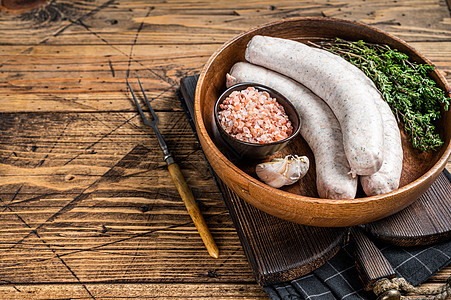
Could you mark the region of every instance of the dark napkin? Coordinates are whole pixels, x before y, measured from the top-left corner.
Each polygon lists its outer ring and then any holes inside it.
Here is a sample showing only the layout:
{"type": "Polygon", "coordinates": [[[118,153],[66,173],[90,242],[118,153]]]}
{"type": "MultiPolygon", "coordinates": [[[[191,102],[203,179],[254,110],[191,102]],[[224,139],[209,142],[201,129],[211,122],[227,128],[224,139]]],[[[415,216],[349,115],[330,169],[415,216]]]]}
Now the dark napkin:
{"type": "MultiPolygon", "coordinates": [[[[374,292],[364,291],[362,283],[358,276],[353,253],[353,243],[348,243],[338,253],[319,268],[308,274],[293,280],[283,283],[263,286],[271,299],[317,299],[321,300],[336,299],[376,299],[374,292]]],[[[418,285],[446,266],[451,263],[451,241],[430,246],[414,247],[397,247],[379,242],[373,241],[391,264],[398,276],[404,278],[413,285],[418,285]]],[[[197,133],[190,113],[191,108],[186,107],[193,102],[185,101],[179,88],[177,94],[195,135],[197,133]]],[[[191,75],[188,89],[194,89],[189,93],[193,94],[197,77],[191,75]]],[[[224,185],[219,178],[214,176],[221,194],[225,195],[224,185]]],[[[451,181],[451,174],[445,169],[442,173],[451,181]]],[[[234,222],[235,226],[239,232],[240,223],[234,222]]],[[[249,259],[248,249],[244,246],[244,251],[249,259]]],[[[239,239],[244,239],[242,234],[239,239]]]]}
{"type": "MultiPolygon", "coordinates": [[[[286,283],[269,286],[264,287],[271,299],[314,299],[318,300],[341,299],[376,299],[375,293],[364,291],[358,275],[353,254],[353,244],[346,244],[334,257],[321,267],[309,274],[286,283]]],[[[380,243],[376,243],[379,248],[397,273],[397,277],[403,277],[410,283],[415,286],[423,282],[447,265],[451,262],[451,241],[430,246],[422,247],[397,247],[380,243]]]]}

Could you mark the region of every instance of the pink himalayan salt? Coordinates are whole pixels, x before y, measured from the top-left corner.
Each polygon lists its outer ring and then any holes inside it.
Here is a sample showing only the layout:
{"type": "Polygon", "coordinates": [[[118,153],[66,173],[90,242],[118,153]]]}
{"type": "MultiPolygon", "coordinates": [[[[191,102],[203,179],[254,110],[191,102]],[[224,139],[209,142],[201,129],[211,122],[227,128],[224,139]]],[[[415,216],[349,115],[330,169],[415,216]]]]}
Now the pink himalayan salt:
{"type": "Polygon", "coordinates": [[[236,138],[243,141],[253,143],[270,143],[285,139],[291,135],[293,128],[291,123],[282,106],[265,91],[261,92],[251,86],[246,89],[241,91],[233,91],[219,106],[218,117],[222,126],[227,133],[236,138]]]}

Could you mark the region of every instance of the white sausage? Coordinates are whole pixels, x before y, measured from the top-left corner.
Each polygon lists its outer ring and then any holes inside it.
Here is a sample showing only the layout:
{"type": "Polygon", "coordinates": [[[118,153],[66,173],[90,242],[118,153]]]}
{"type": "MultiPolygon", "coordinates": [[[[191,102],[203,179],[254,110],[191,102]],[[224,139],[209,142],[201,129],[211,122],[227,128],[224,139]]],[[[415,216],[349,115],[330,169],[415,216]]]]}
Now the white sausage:
{"type": "Polygon", "coordinates": [[[338,63],[328,55],[324,55],[316,49],[295,41],[264,36],[254,36],[248,44],[245,55],[247,61],[281,73],[303,84],[326,102],[330,107],[339,121],[342,130],[344,149],[350,165],[352,174],[371,175],[379,170],[383,162],[383,128],[381,116],[375,104],[374,100],[370,98],[367,84],[363,83],[354,72],[350,71],[348,65],[353,67],[353,65],[338,57],[346,63],[338,63]]]}
{"type": "MultiPolygon", "coordinates": [[[[382,117],[384,129],[384,161],[380,170],[372,175],[360,176],[360,182],[364,191],[367,196],[377,195],[390,192],[398,188],[402,172],[403,154],[402,143],[401,136],[397,121],[389,106],[382,98],[375,95],[380,93],[372,80],[367,77],[359,68],[356,67],[351,70],[371,86],[369,92],[374,95],[375,103],[382,117]]],[[[327,55],[334,59],[338,56],[326,51],[327,55]]],[[[342,63],[342,60],[337,60],[338,63],[342,63]]],[[[323,51],[325,50],[317,49],[319,51],[323,51]]]]}
{"type": "Polygon", "coordinates": [[[402,171],[403,154],[401,137],[398,124],[388,104],[383,100],[376,103],[381,114],[384,124],[384,161],[380,170],[372,175],[360,176],[360,182],[367,196],[377,195],[390,192],[398,188],[402,171]]]}
{"type": "MultiPolygon", "coordinates": [[[[399,186],[402,171],[403,159],[403,153],[401,136],[397,121],[388,103],[383,100],[382,97],[374,97],[377,106],[382,117],[384,129],[384,161],[382,166],[379,171],[371,175],[360,176],[360,182],[367,196],[377,195],[390,192],[398,188],[399,186]]],[[[380,93],[375,85],[369,78],[365,76],[372,86],[371,93],[380,93]]],[[[363,73],[359,68],[358,71],[363,73]]]]}
{"type": "Polygon", "coordinates": [[[300,132],[313,151],[316,164],[316,178],[318,194],[321,198],[338,199],[348,199],[355,198],[357,186],[357,178],[353,178],[349,173],[350,167],[344,152],[341,129],[337,119],[327,104],[309,90],[300,84],[278,73],[248,63],[240,62],[234,65],[227,76],[227,86],[242,82],[252,82],[261,84],[273,88],[290,100],[296,108],[300,116],[301,122],[301,127],[300,132]]]}

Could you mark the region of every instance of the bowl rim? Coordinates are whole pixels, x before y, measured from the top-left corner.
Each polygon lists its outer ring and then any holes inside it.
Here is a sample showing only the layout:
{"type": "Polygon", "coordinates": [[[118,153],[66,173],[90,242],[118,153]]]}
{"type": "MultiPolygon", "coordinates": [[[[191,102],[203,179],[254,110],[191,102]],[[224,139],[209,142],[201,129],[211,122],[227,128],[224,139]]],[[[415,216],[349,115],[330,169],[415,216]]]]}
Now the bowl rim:
{"type": "MultiPolygon", "coordinates": [[[[290,141],[296,137],[299,133],[301,128],[301,122],[300,117],[296,109],[292,103],[284,96],[275,90],[271,88],[261,84],[250,82],[242,82],[233,85],[226,89],[216,100],[214,107],[214,116],[217,127],[219,131],[231,138],[238,143],[251,147],[257,147],[257,148],[282,144],[290,141]],[[291,107],[294,113],[298,120],[297,122],[298,124],[297,128],[293,128],[293,132],[286,138],[278,141],[267,143],[254,143],[243,141],[227,133],[221,125],[219,120],[218,113],[218,107],[221,101],[225,101],[226,95],[242,87],[253,87],[264,91],[268,91],[275,95],[277,100],[285,109],[285,105],[291,107]],[[279,99],[282,100],[283,104],[279,102],[279,99]]],[[[289,121],[293,124],[293,119],[289,121]]]]}
{"type": "MultiPolygon", "coordinates": [[[[256,35],[256,32],[268,26],[272,26],[286,22],[307,21],[319,21],[323,20],[333,22],[339,22],[357,26],[362,26],[370,29],[380,34],[386,35],[391,39],[403,45],[427,63],[432,64],[430,60],[425,57],[406,42],[398,37],[379,29],[359,22],[327,17],[293,17],[269,22],[250,29],[235,36],[226,42],[213,53],[203,67],[196,85],[194,108],[194,112],[196,129],[203,135],[207,144],[211,149],[231,170],[259,188],[263,188],[298,201],[336,206],[340,206],[350,204],[365,204],[372,201],[387,198],[391,198],[407,191],[413,187],[417,186],[430,179],[439,170],[444,168],[451,154],[451,141],[447,146],[442,155],[434,165],[424,174],[415,180],[391,192],[379,195],[363,197],[351,199],[331,199],[311,197],[292,193],[279,189],[274,188],[244,172],[222,154],[211,139],[210,135],[206,129],[205,124],[200,107],[200,91],[204,82],[206,74],[212,63],[221,52],[243,36],[250,35],[256,35]]],[[[446,89],[449,90],[449,86],[444,76],[435,69],[434,72],[438,79],[444,83],[446,89]]]]}

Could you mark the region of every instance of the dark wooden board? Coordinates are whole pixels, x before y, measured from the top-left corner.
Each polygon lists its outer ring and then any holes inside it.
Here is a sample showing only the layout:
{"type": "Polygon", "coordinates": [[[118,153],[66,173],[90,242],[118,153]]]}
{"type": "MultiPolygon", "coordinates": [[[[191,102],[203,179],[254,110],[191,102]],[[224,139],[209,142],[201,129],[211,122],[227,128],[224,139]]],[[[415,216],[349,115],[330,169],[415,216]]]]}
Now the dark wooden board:
{"type": "Polygon", "coordinates": [[[351,232],[352,236],[352,241],[354,242],[355,248],[354,252],[356,267],[359,273],[361,279],[364,285],[364,290],[371,290],[376,281],[382,278],[386,278],[390,279],[395,277],[395,271],[383,254],[369,238],[364,234],[360,228],[354,227],[351,232]]]}
{"type": "Polygon", "coordinates": [[[444,170],[430,188],[419,198],[413,204],[401,211],[393,215],[378,221],[361,226],[365,229],[367,235],[361,230],[355,227],[352,231],[351,238],[355,245],[355,258],[360,277],[363,283],[365,290],[371,290],[375,282],[383,278],[391,278],[395,276],[395,271],[369,237],[394,245],[403,247],[428,245],[449,240],[451,236],[451,177],[448,171],[444,170]]]}
{"type": "Polygon", "coordinates": [[[368,224],[365,226],[368,233],[378,239],[399,246],[412,246],[427,245],[447,240],[451,237],[451,182],[444,170],[439,176],[430,189],[411,205],[398,213],[378,221],[368,224]]]}
{"type": "MultiPolygon", "coordinates": [[[[246,256],[251,266],[258,283],[262,285],[268,285],[283,282],[297,278],[310,272],[319,267],[336,254],[341,247],[347,240],[349,230],[345,228],[325,228],[305,226],[282,220],[258,210],[240,198],[223,183],[220,179],[216,178],[218,185],[237,231],[246,256]]],[[[190,76],[181,80],[181,92],[187,108],[191,115],[194,108],[194,92],[198,76],[190,76]]]]}

